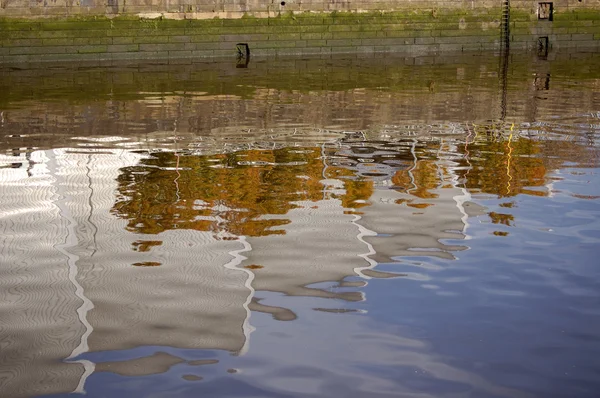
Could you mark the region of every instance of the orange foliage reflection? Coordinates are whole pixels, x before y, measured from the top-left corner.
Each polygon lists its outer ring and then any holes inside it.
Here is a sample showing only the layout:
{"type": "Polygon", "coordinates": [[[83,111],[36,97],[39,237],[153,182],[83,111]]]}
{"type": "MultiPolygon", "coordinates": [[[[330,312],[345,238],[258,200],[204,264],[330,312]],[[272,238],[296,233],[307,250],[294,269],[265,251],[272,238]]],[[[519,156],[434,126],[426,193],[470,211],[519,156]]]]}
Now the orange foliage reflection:
{"type": "MultiPolygon", "coordinates": [[[[168,152],[156,152],[136,166],[124,168],[118,179],[118,197],[112,211],[117,216],[128,220],[127,229],[133,232],[148,234],[156,234],[173,229],[190,229],[213,232],[224,239],[241,235],[260,236],[285,233],[277,228],[290,222],[285,219],[264,217],[268,215],[283,215],[296,206],[293,202],[322,200],[324,187],[322,183],[324,166],[319,148],[283,148],[271,150],[248,150],[225,154],[206,156],[183,156],[168,152]]],[[[343,206],[353,208],[361,207],[373,193],[372,181],[349,179],[344,179],[345,193],[339,196],[343,206]]],[[[139,250],[147,247],[140,245],[139,250]]]]}

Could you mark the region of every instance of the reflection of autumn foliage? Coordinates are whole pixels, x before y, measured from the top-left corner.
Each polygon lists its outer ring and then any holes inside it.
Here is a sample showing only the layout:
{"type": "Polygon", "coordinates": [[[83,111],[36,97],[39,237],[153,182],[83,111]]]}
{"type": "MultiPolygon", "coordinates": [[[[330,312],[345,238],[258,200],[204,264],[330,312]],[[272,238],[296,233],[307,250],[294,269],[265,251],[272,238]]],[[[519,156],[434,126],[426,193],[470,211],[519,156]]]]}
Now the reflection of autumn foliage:
{"type": "Polygon", "coordinates": [[[370,205],[366,200],[373,194],[373,181],[365,180],[345,180],[344,182],[346,193],[336,198],[341,200],[343,207],[352,208],[358,208],[370,205]]]}
{"type": "MultiPolygon", "coordinates": [[[[227,232],[234,235],[260,236],[285,233],[276,227],[289,223],[286,219],[270,219],[260,216],[285,214],[295,206],[293,202],[303,200],[315,201],[323,199],[323,188],[322,181],[323,165],[318,148],[285,148],[273,150],[250,150],[211,156],[181,156],[168,152],[154,153],[152,157],[143,160],[140,165],[124,168],[118,179],[119,196],[113,208],[113,213],[128,220],[128,230],[140,233],[155,234],[172,229],[193,229],[202,231],[227,232]]],[[[353,203],[356,199],[367,200],[372,192],[371,183],[344,179],[347,193],[340,198],[346,207],[356,207],[353,203]]]]}
{"type": "Polygon", "coordinates": [[[565,140],[546,140],[530,139],[521,136],[511,139],[487,136],[462,149],[469,152],[469,162],[461,161],[460,165],[467,171],[458,173],[466,180],[466,187],[473,191],[478,190],[485,193],[494,194],[500,197],[511,197],[521,194],[536,196],[547,196],[548,192],[545,186],[549,178],[547,174],[550,170],[559,169],[567,162],[572,163],[570,167],[597,167],[598,162],[594,151],[589,151],[581,142],[565,140]]]}
{"type": "Polygon", "coordinates": [[[140,240],[133,243],[134,249],[135,250],[141,252],[149,252],[152,247],[162,245],[163,241],[152,241],[140,240]]]}
{"type": "Polygon", "coordinates": [[[500,224],[508,226],[511,226],[513,221],[514,221],[514,216],[510,214],[506,214],[493,212],[491,212],[488,214],[494,224],[500,224]]]}
{"type": "MultiPolygon", "coordinates": [[[[458,163],[454,170],[467,189],[496,195],[500,197],[511,197],[521,194],[536,196],[548,196],[546,188],[548,170],[559,169],[565,161],[572,162],[576,159],[582,168],[590,165],[594,168],[598,160],[593,158],[593,152],[584,150],[582,146],[576,142],[549,140],[539,140],[520,137],[507,139],[496,135],[488,135],[484,133],[472,143],[458,146],[458,151],[463,157],[458,163]]],[[[432,190],[440,187],[444,188],[451,187],[443,182],[440,178],[440,159],[430,156],[436,151],[435,144],[427,143],[417,148],[415,154],[416,158],[414,166],[409,169],[397,171],[392,180],[395,189],[421,199],[432,199],[438,197],[432,190]]]]}
{"type": "Polygon", "coordinates": [[[244,268],[254,270],[260,269],[264,268],[264,266],[255,264],[252,264],[244,266],[244,268]]]}
{"type": "MultiPolygon", "coordinates": [[[[511,197],[521,194],[537,196],[546,196],[548,191],[538,187],[545,187],[548,170],[561,168],[563,162],[576,160],[582,163],[581,166],[597,164],[597,160],[591,158],[591,151],[582,150],[582,146],[576,143],[565,141],[538,140],[519,137],[510,139],[494,136],[481,136],[476,141],[464,146],[458,147],[464,158],[458,161],[458,166],[455,170],[467,189],[496,195],[500,197],[511,197]]],[[[397,171],[392,179],[395,189],[421,199],[429,199],[438,197],[432,191],[442,184],[439,174],[439,160],[431,158],[431,154],[437,149],[430,145],[417,148],[415,165],[409,169],[397,171]]],[[[445,188],[450,186],[441,185],[445,188]]]]}
{"type": "Polygon", "coordinates": [[[418,209],[424,209],[428,207],[433,206],[433,204],[427,203],[408,203],[407,206],[418,209]]]}
{"type": "Polygon", "coordinates": [[[433,160],[422,160],[417,162],[416,166],[411,171],[407,170],[400,170],[392,177],[392,181],[396,187],[403,192],[410,192],[410,194],[419,198],[424,199],[436,198],[438,195],[434,193],[430,192],[430,190],[437,188],[440,182],[437,167],[433,160]],[[414,180],[414,186],[410,176],[411,172],[414,180]]]}
{"type": "Polygon", "coordinates": [[[373,181],[362,178],[357,179],[353,170],[341,167],[332,166],[328,167],[326,177],[331,178],[340,179],[344,181],[345,194],[340,196],[334,194],[333,197],[342,201],[342,207],[356,209],[370,205],[365,201],[372,195],[374,188],[373,181]]]}
{"type": "Polygon", "coordinates": [[[522,138],[518,138],[511,142],[494,140],[481,141],[469,147],[472,169],[469,170],[466,184],[467,188],[478,189],[483,192],[497,195],[501,197],[508,197],[520,194],[526,194],[540,196],[545,196],[547,192],[528,189],[525,187],[537,187],[544,186],[547,166],[538,141],[522,138]]]}
{"type": "Polygon", "coordinates": [[[152,262],[148,261],[150,262],[140,262],[134,263],[131,265],[138,267],[154,267],[162,265],[161,263],[157,262],[152,262]]]}

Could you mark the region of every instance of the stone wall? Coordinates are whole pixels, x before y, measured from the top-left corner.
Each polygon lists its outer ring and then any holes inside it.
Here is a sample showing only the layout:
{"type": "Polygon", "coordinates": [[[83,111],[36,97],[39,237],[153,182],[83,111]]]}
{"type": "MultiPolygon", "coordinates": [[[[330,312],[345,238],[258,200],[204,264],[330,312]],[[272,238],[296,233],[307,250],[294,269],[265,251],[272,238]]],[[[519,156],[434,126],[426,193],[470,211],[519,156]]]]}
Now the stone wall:
{"type": "MultiPolygon", "coordinates": [[[[161,14],[168,18],[204,19],[217,17],[223,19],[238,18],[245,14],[250,14],[257,17],[273,17],[286,12],[333,12],[397,11],[404,10],[416,11],[423,10],[458,10],[500,8],[502,0],[362,0],[358,1],[348,0],[127,0],[0,0],[2,4],[0,8],[0,15],[23,17],[46,17],[57,16],[63,18],[67,16],[86,15],[120,15],[161,14]]],[[[568,1],[574,5],[580,4],[576,1],[568,1]]],[[[519,3],[532,3],[522,1],[519,3]]]]}
{"type": "MultiPolygon", "coordinates": [[[[430,0],[352,1],[348,0],[268,1],[246,0],[42,0],[0,0],[0,63],[73,60],[84,61],[138,59],[172,59],[207,57],[236,57],[238,43],[247,43],[252,56],[323,55],[342,53],[360,53],[393,52],[413,55],[492,50],[500,49],[506,1],[500,0],[474,0],[470,1],[430,0]]],[[[540,45],[540,37],[548,37],[548,49],[598,50],[600,46],[600,0],[560,0],[553,2],[552,20],[539,20],[539,1],[511,1],[509,25],[511,48],[537,50],[540,45]]]]}
{"type": "Polygon", "coordinates": [[[532,50],[537,51],[541,43],[539,39],[547,37],[550,50],[574,50],[579,52],[588,51],[598,51],[600,47],[600,0],[562,0],[550,2],[546,1],[513,1],[511,3],[510,24],[511,48],[532,50]],[[543,19],[541,3],[552,3],[552,13],[550,18],[543,19]]]}

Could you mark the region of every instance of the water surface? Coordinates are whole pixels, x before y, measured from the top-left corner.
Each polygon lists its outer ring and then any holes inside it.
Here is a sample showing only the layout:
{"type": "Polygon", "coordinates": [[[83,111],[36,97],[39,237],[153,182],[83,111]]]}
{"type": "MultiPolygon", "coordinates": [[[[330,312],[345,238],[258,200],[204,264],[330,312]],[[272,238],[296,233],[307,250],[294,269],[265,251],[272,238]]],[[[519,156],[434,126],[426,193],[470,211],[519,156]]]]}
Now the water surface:
{"type": "Polygon", "coordinates": [[[243,70],[227,63],[100,65],[54,65],[38,69],[0,68],[0,394],[7,397],[60,396],[85,393],[91,397],[596,397],[600,388],[600,176],[600,56],[592,54],[560,54],[547,61],[515,54],[507,64],[495,56],[362,59],[287,59],[253,62],[243,70]]]}

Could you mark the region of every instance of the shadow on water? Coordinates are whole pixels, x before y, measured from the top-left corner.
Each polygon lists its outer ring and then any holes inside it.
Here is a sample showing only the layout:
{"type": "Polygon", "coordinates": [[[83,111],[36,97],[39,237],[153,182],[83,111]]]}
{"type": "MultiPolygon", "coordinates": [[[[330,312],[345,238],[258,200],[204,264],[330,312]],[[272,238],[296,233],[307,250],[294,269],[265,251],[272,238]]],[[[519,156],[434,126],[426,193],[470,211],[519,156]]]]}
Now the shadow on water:
{"type": "Polygon", "coordinates": [[[428,397],[472,395],[480,397],[591,396],[598,390],[597,372],[600,342],[591,331],[600,327],[599,298],[600,273],[594,261],[600,244],[599,167],[600,105],[598,55],[555,54],[547,60],[509,54],[502,63],[495,56],[362,59],[295,59],[223,64],[84,66],[0,70],[0,244],[0,311],[3,354],[0,360],[0,390],[9,397],[86,393],[91,396],[261,396],[428,397]]]}

